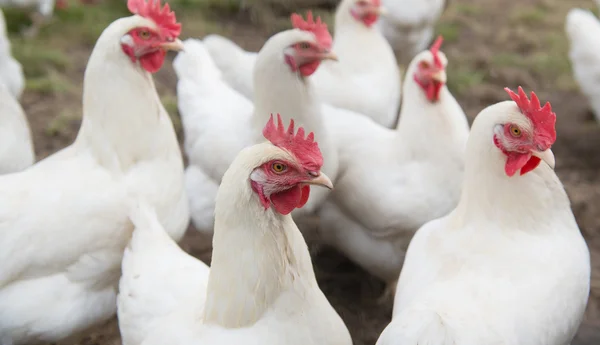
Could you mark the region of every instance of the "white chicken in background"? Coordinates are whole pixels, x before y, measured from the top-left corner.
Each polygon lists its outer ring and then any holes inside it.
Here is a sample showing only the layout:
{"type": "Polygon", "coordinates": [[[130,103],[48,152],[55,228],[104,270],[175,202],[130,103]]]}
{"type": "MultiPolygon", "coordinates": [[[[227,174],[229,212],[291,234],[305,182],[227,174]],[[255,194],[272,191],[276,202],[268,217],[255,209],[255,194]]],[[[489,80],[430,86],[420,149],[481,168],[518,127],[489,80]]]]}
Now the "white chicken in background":
{"type": "Polygon", "coordinates": [[[167,49],[181,49],[183,44],[177,38],[181,28],[167,5],[163,9],[158,1],[130,0],[127,7],[136,15],[116,20],[105,29],[99,38],[89,60],[84,76],[82,125],[75,142],[70,146],[21,172],[0,176],[0,263],[0,344],[25,344],[57,341],[113,316],[116,311],[116,296],[123,252],[134,229],[128,219],[128,200],[130,195],[143,199],[156,209],[161,223],[175,241],[183,236],[189,222],[189,212],[183,184],[183,162],[173,125],[157,94],[151,74],[161,69],[167,49]]]}
{"type": "Polygon", "coordinates": [[[403,88],[405,99],[402,104],[400,119],[396,130],[385,128],[362,116],[347,114],[325,117],[339,155],[340,172],[335,189],[320,211],[319,235],[321,240],[333,246],[368,271],[389,284],[387,294],[394,291],[407,246],[415,231],[426,222],[444,215],[455,207],[459,198],[464,162],[464,152],[469,129],[465,114],[446,86],[447,57],[439,50],[442,42],[441,36],[430,49],[417,55],[408,68],[403,88]]]}
{"type": "Polygon", "coordinates": [[[433,38],[435,26],[448,4],[448,0],[381,0],[388,12],[376,25],[379,30],[386,38],[393,49],[399,62],[403,65],[407,65],[414,57],[428,46],[433,38]]]}
{"type": "Polygon", "coordinates": [[[566,20],[566,32],[570,42],[570,47],[569,56],[573,70],[575,79],[578,83],[582,92],[588,99],[597,120],[600,121],[600,42],[597,37],[600,37],[600,22],[591,11],[576,8],[569,11],[566,20]]]}
{"type": "Polygon", "coordinates": [[[533,92],[530,100],[520,87],[518,95],[507,89],[513,100],[492,105],[481,112],[474,121],[466,150],[465,176],[459,205],[448,215],[425,224],[415,235],[410,244],[397,288],[392,320],[378,340],[377,345],[458,344],[470,345],[491,344],[530,344],[561,345],[570,344],[584,315],[590,287],[590,255],[570,207],[568,196],[554,171],[554,157],[550,149],[556,138],[555,125],[556,117],[548,102],[543,108],[533,92]]]}
{"type": "Polygon", "coordinates": [[[14,98],[19,99],[23,91],[25,84],[25,80],[21,64],[12,56],[11,49],[11,44],[8,37],[5,18],[1,9],[0,12],[0,82],[6,86],[14,98]]]}
{"type": "Polygon", "coordinates": [[[295,133],[293,120],[286,131],[279,115],[276,125],[272,116],[262,132],[269,141],[242,149],[224,175],[217,196],[212,261],[210,270],[201,262],[185,253],[166,235],[150,210],[143,207],[133,214],[137,227],[124,257],[118,302],[118,317],[124,345],[184,344],[271,345],[352,345],[350,335],[342,320],[324,296],[317,283],[306,243],[289,213],[293,209],[302,207],[309,198],[310,184],[333,188],[331,180],[320,170],[324,160],[312,132],[306,136],[302,127],[295,133]]]}
{"type": "MultiPolygon", "coordinates": [[[[384,9],[380,5],[380,0],[343,0],[337,8],[335,16],[335,37],[332,50],[339,56],[339,63],[325,63],[314,75],[312,79],[318,96],[325,102],[339,108],[351,110],[369,116],[378,123],[389,128],[394,127],[397,121],[401,94],[401,77],[393,51],[387,41],[374,26],[384,9]]],[[[252,74],[256,53],[246,52],[228,39],[217,35],[209,35],[203,40],[215,62],[223,74],[223,79],[235,89],[250,99],[254,98],[252,74]]]]}
{"type": "Polygon", "coordinates": [[[13,96],[5,85],[0,83],[0,175],[20,171],[28,167],[34,163],[35,157],[31,135],[31,131],[25,114],[20,104],[13,96]]]}
{"type": "Polygon", "coordinates": [[[25,31],[26,36],[34,36],[38,34],[40,28],[52,18],[55,6],[60,9],[68,8],[68,0],[0,0],[0,8],[29,8],[33,10],[30,15],[32,26],[25,31]]]}
{"type": "MultiPolygon", "coordinates": [[[[241,149],[261,141],[260,133],[269,116],[274,113],[281,113],[287,120],[292,113],[298,123],[316,134],[319,139],[325,160],[323,171],[333,178],[337,175],[337,152],[331,143],[322,117],[320,104],[315,96],[310,76],[317,70],[323,60],[336,58],[330,50],[331,37],[326,26],[310,17],[305,22],[300,15],[294,14],[291,19],[295,29],[276,34],[267,41],[257,57],[254,80],[256,97],[254,105],[226,84],[201,41],[190,39],[185,42],[185,51],[179,54],[173,63],[179,79],[177,88],[179,111],[181,115],[185,136],[185,150],[189,158],[189,166],[186,170],[186,187],[190,201],[192,220],[198,230],[209,234],[213,232],[215,194],[224,172],[241,149]]],[[[299,223],[312,213],[325,199],[329,192],[316,189],[306,207],[293,213],[299,223]]]]}

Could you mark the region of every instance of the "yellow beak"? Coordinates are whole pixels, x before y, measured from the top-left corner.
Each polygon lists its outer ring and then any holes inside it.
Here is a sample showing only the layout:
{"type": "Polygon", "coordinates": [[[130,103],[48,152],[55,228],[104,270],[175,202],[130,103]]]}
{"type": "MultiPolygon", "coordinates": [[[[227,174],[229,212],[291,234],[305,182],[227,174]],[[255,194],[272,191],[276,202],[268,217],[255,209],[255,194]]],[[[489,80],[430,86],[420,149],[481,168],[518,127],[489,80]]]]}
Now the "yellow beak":
{"type": "Polygon", "coordinates": [[[178,39],[175,39],[174,41],[163,43],[161,46],[161,48],[167,51],[171,50],[174,51],[183,51],[184,49],[184,45],[182,41],[178,39]]]}
{"type": "Polygon", "coordinates": [[[328,188],[329,190],[333,189],[333,185],[332,182],[327,175],[326,175],[322,172],[320,172],[319,175],[314,178],[304,181],[303,182],[303,183],[311,185],[316,185],[328,188]]]}
{"type": "Polygon", "coordinates": [[[549,149],[548,149],[544,151],[531,151],[532,155],[537,157],[541,159],[541,160],[545,162],[553,169],[555,168],[555,158],[553,152],[549,149]]]}

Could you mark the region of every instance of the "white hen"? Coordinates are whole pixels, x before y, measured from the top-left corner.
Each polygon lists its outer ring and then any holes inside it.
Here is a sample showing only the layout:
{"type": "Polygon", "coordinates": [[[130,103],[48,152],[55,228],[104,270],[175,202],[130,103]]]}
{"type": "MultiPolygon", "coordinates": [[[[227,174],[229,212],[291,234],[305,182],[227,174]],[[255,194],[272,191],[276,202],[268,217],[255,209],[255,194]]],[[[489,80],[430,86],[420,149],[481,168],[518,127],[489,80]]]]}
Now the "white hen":
{"type": "Polygon", "coordinates": [[[4,84],[0,84],[0,175],[8,173],[20,171],[28,167],[34,163],[35,157],[31,133],[27,119],[21,106],[4,84]]]}
{"type": "MultiPolygon", "coordinates": [[[[336,11],[335,20],[335,37],[332,50],[339,56],[339,63],[325,63],[312,77],[317,94],[324,102],[340,108],[351,110],[369,116],[380,124],[391,128],[396,124],[401,93],[400,82],[400,73],[392,50],[388,41],[373,27],[382,10],[379,0],[343,0],[336,11]]],[[[218,35],[209,35],[204,40],[205,44],[223,75],[224,80],[234,88],[250,99],[254,98],[252,75],[256,54],[244,51],[231,41],[218,35]]]]}
{"type": "Polygon", "coordinates": [[[0,83],[4,83],[14,98],[19,99],[23,91],[25,80],[21,64],[16,59],[12,57],[11,49],[11,45],[7,35],[5,18],[1,9],[0,12],[0,83]]]}
{"type": "Polygon", "coordinates": [[[597,120],[600,121],[600,42],[597,37],[600,37],[600,22],[591,11],[576,8],[571,10],[567,16],[566,23],[566,32],[570,41],[570,49],[569,54],[575,78],[579,85],[581,90],[588,99],[597,120]]]}
{"type": "Polygon", "coordinates": [[[554,157],[550,149],[556,138],[555,125],[556,117],[548,104],[542,108],[534,93],[530,102],[521,88],[518,95],[509,91],[514,101],[502,102],[484,109],[475,119],[467,145],[465,175],[460,202],[455,210],[445,217],[427,223],[415,235],[409,247],[398,285],[392,320],[378,340],[377,345],[457,344],[466,345],[536,344],[553,345],[570,344],[584,315],[590,287],[590,256],[571,209],[567,194],[553,170],[554,157]]]}
{"type": "Polygon", "coordinates": [[[435,25],[442,13],[449,0],[381,0],[388,11],[387,15],[383,16],[376,26],[387,39],[394,51],[400,63],[407,64],[420,52],[426,48],[433,38],[435,25]]]}
{"type": "MultiPolygon", "coordinates": [[[[337,154],[331,143],[321,115],[320,104],[314,94],[310,77],[324,59],[334,58],[327,45],[328,32],[326,26],[318,25],[305,30],[295,29],[279,33],[269,39],[259,54],[255,74],[256,96],[254,105],[227,85],[222,78],[201,41],[190,39],[185,42],[185,51],[179,54],[173,63],[179,79],[178,86],[178,103],[185,133],[185,150],[189,158],[190,165],[186,170],[186,184],[192,210],[192,221],[199,231],[212,233],[215,194],[224,172],[241,149],[261,141],[260,132],[270,114],[281,113],[287,120],[292,113],[298,123],[316,134],[321,144],[326,162],[323,170],[334,179],[337,174],[337,154]]],[[[328,191],[316,190],[305,208],[294,212],[294,217],[311,214],[324,200],[328,191]]],[[[300,16],[295,16],[296,26],[302,26],[304,22],[300,16]]]]}
{"type": "Polygon", "coordinates": [[[150,73],[158,70],[164,61],[165,49],[181,49],[181,42],[176,39],[181,28],[172,12],[161,10],[158,1],[148,5],[142,0],[129,0],[128,7],[132,12],[141,14],[116,20],[103,31],[91,55],[84,75],[83,120],[76,140],[72,145],[19,173],[0,176],[0,263],[0,344],[29,344],[37,341],[52,342],[62,339],[112,316],[116,310],[116,294],[123,251],[130,238],[132,227],[128,219],[127,200],[130,194],[143,199],[157,209],[160,221],[174,239],[182,237],[189,221],[189,213],[183,185],[183,162],[172,123],[159,99],[150,73]]]}
{"type": "Polygon", "coordinates": [[[453,209],[458,201],[464,161],[464,151],[469,129],[465,114],[445,85],[447,59],[440,50],[441,38],[430,50],[418,54],[409,66],[404,84],[404,97],[399,124],[396,130],[387,129],[362,116],[347,114],[325,117],[339,154],[341,174],[336,182],[336,187],[320,212],[320,235],[322,240],[338,249],[368,271],[389,283],[393,289],[402,265],[405,251],[414,232],[426,222],[441,216],[453,209]]]}
{"type": "Polygon", "coordinates": [[[142,215],[147,219],[136,222],[138,226],[125,257],[119,297],[119,322],[125,345],[183,344],[272,345],[350,345],[352,341],[345,325],[318,287],[306,243],[289,213],[294,208],[302,207],[309,197],[309,184],[333,188],[330,179],[320,171],[323,159],[311,132],[306,138],[301,127],[296,134],[292,123],[289,130],[285,130],[280,118],[277,126],[272,117],[263,131],[269,142],[242,149],[224,175],[217,196],[212,262],[207,282],[207,267],[185,253],[167,236],[161,233],[160,225],[149,211],[142,215]]]}

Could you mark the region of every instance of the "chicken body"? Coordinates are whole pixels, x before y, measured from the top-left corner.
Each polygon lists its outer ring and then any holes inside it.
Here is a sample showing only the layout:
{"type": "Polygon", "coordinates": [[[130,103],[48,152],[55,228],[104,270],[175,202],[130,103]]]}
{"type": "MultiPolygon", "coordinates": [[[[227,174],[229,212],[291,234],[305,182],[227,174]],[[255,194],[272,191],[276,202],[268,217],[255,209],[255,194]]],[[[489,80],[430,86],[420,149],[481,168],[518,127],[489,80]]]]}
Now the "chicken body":
{"type": "Polygon", "coordinates": [[[12,56],[11,49],[11,45],[7,34],[5,17],[1,9],[0,12],[0,83],[4,84],[15,99],[19,99],[23,91],[25,84],[25,80],[21,64],[12,56]]]}
{"type": "Polygon", "coordinates": [[[157,95],[151,75],[125,55],[121,47],[122,37],[135,27],[157,27],[152,21],[136,15],[115,21],[102,33],[90,58],[84,77],[83,122],[76,141],[70,146],[36,164],[23,172],[0,177],[0,260],[3,264],[0,273],[0,332],[2,344],[27,344],[39,341],[52,342],[65,338],[113,315],[116,310],[116,296],[122,255],[133,228],[128,220],[128,201],[131,196],[141,198],[156,208],[161,222],[170,236],[177,240],[182,237],[189,221],[189,213],[183,185],[183,164],[173,126],[157,95]]]}
{"type": "Polygon", "coordinates": [[[399,124],[396,130],[387,129],[362,116],[347,114],[326,117],[326,122],[338,150],[341,172],[331,196],[320,212],[319,235],[323,241],[337,248],[354,261],[371,273],[388,282],[395,282],[402,266],[405,251],[414,232],[425,223],[447,213],[455,207],[459,197],[464,161],[464,150],[469,130],[465,114],[445,85],[440,88],[439,100],[432,102],[426,98],[425,93],[413,78],[419,65],[423,62],[433,64],[431,51],[425,51],[416,57],[410,65],[404,85],[404,97],[399,124]]]}
{"type": "Polygon", "coordinates": [[[19,103],[13,96],[4,84],[0,84],[0,174],[5,174],[20,171],[28,167],[34,163],[35,157],[31,133],[27,119],[24,112],[19,103]]]}
{"type": "MultiPolygon", "coordinates": [[[[410,244],[397,288],[392,321],[379,338],[377,345],[458,344],[470,345],[485,344],[532,344],[565,345],[571,342],[583,317],[589,293],[590,275],[590,260],[589,253],[571,210],[569,200],[561,183],[551,167],[544,161],[535,169],[523,175],[517,173],[510,178],[505,172],[507,157],[494,143],[502,133],[501,126],[507,124],[517,124],[528,134],[532,124],[519,110],[514,102],[503,102],[487,108],[478,115],[473,124],[467,147],[465,173],[460,203],[448,216],[431,221],[418,230],[410,244]]],[[[548,157],[548,152],[537,152],[543,156],[548,157]]],[[[553,158],[544,160],[553,164],[553,158]]]]}
{"type": "Polygon", "coordinates": [[[597,120],[600,121],[600,43],[597,39],[600,34],[600,22],[592,12],[585,10],[576,8],[571,10],[567,16],[566,25],[566,30],[570,43],[570,48],[569,55],[575,78],[579,85],[582,92],[588,99],[597,120]]]}
{"type": "MultiPolygon", "coordinates": [[[[260,52],[255,73],[256,95],[254,105],[224,82],[221,74],[212,61],[202,42],[197,40],[187,39],[185,52],[179,54],[174,63],[178,78],[178,102],[185,133],[185,149],[191,165],[186,169],[186,186],[190,201],[193,224],[202,232],[212,233],[215,197],[217,188],[226,169],[241,149],[264,140],[260,137],[262,128],[271,114],[280,113],[287,121],[292,113],[297,123],[316,134],[325,158],[324,172],[333,178],[337,175],[337,153],[331,142],[321,114],[321,106],[314,94],[311,80],[294,73],[285,62],[283,51],[294,43],[305,40],[314,41],[314,36],[310,33],[295,29],[280,33],[270,38],[260,52]]],[[[312,214],[328,195],[328,190],[316,189],[304,208],[294,211],[294,217],[302,218],[312,214]]]]}
{"type": "Polygon", "coordinates": [[[382,0],[382,4],[388,10],[388,14],[382,17],[377,23],[377,27],[387,40],[392,47],[400,64],[407,65],[419,53],[425,49],[430,44],[434,34],[434,28],[443,11],[448,0],[382,0]]]}
{"type": "Polygon", "coordinates": [[[271,160],[286,161],[294,159],[292,154],[269,143],[262,143],[242,150],[224,175],[217,197],[214,248],[210,273],[205,265],[184,253],[165,235],[160,233],[159,224],[154,220],[152,229],[137,228],[124,260],[119,301],[119,319],[125,345],[150,344],[234,344],[351,345],[351,338],[340,317],[331,306],[317,285],[306,243],[290,215],[280,215],[273,207],[265,208],[248,182],[259,167],[271,160]],[[149,282],[163,282],[158,285],[149,282]]]}
{"type": "MultiPolygon", "coordinates": [[[[339,4],[335,17],[335,37],[332,50],[339,56],[339,62],[325,62],[315,73],[312,79],[316,92],[322,101],[333,106],[366,115],[385,127],[391,128],[396,125],[401,94],[401,76],[392,49],[384,37],[373,27],[366,26],[363,22],[353,17],[352,12],[358,2],[357,0],[344,0],[339,4]]],[[[204,39],[207,48],[216,64],[221,71],[224,81],[249,99],[254,99],[253,68],[257,54],[245,51],[228,39],[217,35],[210,35],[204,39]]]]}

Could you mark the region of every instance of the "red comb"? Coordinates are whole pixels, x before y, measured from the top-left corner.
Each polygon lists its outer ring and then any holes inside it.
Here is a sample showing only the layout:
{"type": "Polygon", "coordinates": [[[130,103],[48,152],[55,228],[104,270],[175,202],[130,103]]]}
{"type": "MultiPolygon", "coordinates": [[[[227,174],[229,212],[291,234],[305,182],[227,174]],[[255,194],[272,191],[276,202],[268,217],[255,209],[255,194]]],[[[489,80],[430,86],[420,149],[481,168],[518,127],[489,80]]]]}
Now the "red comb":
{"type": "Polygon", "coordinates": [[[141,0],[128,0],[127,4],[129,11],[140,16],[153,20],[160,29],[163,36],[173,38],[178,37],[181,31],[181,24],[176,21],[175,13],[170,10],[169,4],[166,4],[161,10],[161,5],[160,0],[141,0]]]}
{"type": "Polygon", "coordinates": [[[444,68],[442,61],[438,53],[441,46],[443,42],[443,38],[440,34],[432,45],[430,49],[431,54],[432,53],[434,61],[435,66],[439,68],[444,68]]]}
{"type": "Polygon", "coordinates": [[[291,118],[289,127],[286,132],[280,114],[277,114],[277,125],[275,124],[273,114],[271,114],[270,118],[263,130],[263,136],[273,144],[278,147],[286,150],[295,156],[304,168],[310,171],[319,171],[323,164],[323,158],[317,143],[314,140],[314,135],[311,131],[305,139],[304,137],[305,132],[303,127],[299,127],[296,135],[294,132],[294,120],[291,118]]]}
{"type": "Polygon", "coordinates": [[[505,90],[517,105],[522,113],[530,119],[534,127],[535,142],[544,150],[549,149],[556,139],[556,132],[555,128],[556,118],[556,114],[552,110],[551,105],[548,101],[542,108],[538,98],[534,92],[531,92],[531,100],[529,100],[523,89],[519,85],[518,90],[518,95],[508,88],[505,88],[505,90]]]}
{"type": "Polygon", "coordinates": [[[316,22],[313,20],[313,16],[311,11],[307,11],[307,21],[304,20],[301,15],[295,13],[291,15],[291,19],[293,27],[305,31],[312,32],[315,36],[318,42],[322,45],[328,49],[330,49],[332,45],[332,38],[329,32],[326,24],[322,22],[320,17],[317,17],[316,22]]]}

